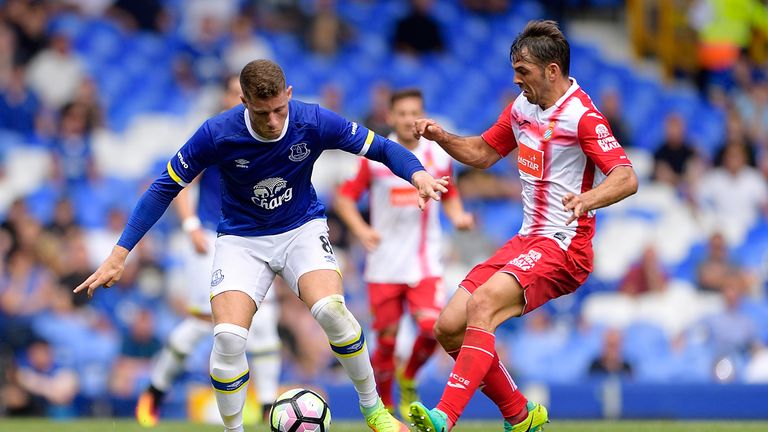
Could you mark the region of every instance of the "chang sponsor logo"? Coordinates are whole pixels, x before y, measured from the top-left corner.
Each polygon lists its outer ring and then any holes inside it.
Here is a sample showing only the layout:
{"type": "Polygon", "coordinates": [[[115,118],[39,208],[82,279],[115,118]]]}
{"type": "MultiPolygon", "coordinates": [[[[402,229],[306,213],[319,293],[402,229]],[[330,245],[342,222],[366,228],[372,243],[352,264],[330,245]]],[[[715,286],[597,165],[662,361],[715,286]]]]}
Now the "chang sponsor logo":
{"type": "Polygon", "coordinates": [[[266,210],[274,210],[292,199],[292,188],[288,186],[287,181],[280,177],[274,177],[265,179],[256,184],[253,189],[254,196],[251,199],[254,204],[266,210]]]}

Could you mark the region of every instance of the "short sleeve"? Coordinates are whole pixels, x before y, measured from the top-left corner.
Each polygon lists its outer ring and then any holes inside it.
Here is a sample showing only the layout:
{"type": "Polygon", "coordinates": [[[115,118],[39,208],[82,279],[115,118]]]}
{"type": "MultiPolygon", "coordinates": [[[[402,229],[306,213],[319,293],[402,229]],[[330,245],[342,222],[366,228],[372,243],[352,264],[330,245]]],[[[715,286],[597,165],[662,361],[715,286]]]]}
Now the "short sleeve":
{"type": "Polygon", "coordinates": [[[192,180],[206,168],[217,163],[214,139],[211,133],[209,124],[206,122],[199,128],[185,144],[169,161],[167,165],[167,170],[170,177],[178,184],[183,187],[187,186],[192,180]]]}
{"type": "Polygon", "coordinates": [[[480,136],[503,158],[518,146],[517,145],[511,123],[511,117],[512,103],[510,103],[501,113],[494,125],[493,125],[480,136]]]}
{"type": "Polygon", "coordinates": [[[319,126],[321,142],[324,149],[337,149],[362,156],[366,154],[375,136],[374,132],[355,122],[350,121],[335,113],[322,107],[319,107],[319,126]]]}
{"type": "Polygon", "coordinates": [[[603,174],[608,175],[616,166],[631,166],[631,163],[620,144],[615,138],[605,117],[597,111],[588,111],[580,118],[578,126],[578,138],[580,146],[586,155],[596,164],[603,174]]]}
{"type": "Polygon", "coordinates": [[[339,194],[357,201],[370,186],[371,178],[370,165],[368,160],[364,158],[360,158],[357,172],[355,176],[343,182],[339,188],[339,194]]]}

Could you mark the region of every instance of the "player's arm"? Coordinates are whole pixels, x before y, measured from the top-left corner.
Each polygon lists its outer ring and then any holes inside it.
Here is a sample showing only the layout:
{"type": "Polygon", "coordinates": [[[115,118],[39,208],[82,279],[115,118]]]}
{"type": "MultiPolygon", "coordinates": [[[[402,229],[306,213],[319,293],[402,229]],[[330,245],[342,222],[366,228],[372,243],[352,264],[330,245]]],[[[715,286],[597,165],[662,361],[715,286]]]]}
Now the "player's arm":
{"type": "Polygon", "coordinates": [[[358,170],[354,177],[344,182],[339,188],[335,197],[334,205],[334,209],[341,219],[369,252],[375,250],[380,241],[380,236],[364,219],[357,206],[357,203],[364,192],[369,189],[370,181],[370,171],[367,159],[361,158],[358,170]]]}
{"type": "Polygon", "coordinates": [[[214,161],[213,141],[207,123],[202,126],[167,164],[166,169],[160,177],[154,181],[139,200],[128,220],[121,236],[111,253],[94,273],[81,284],[73,290],[76,293],[86,290],[90,298],[95,290],[100,286],[108,288],[115,284],[122,276],[125,261],[129,253],[145,234],[159,219],[179,192],[203,170],[214,161]]]}
{"type": "Polygon", "coordinates": [[[566,194],[562,200],[565,210],[573,213],[566,224],[573,222],[590,211],[611,205],[637,192],[638,182],[634,169],[622,148],[613,136],[607,121],[598,112],[591,112],[582,116],[578,125],[578,138],[580,146],[587,156],[607,177],[600,185],[586,192],[577,195],[572,193],[566,194]]]}
{"type": "Polygon", "coordinates": [[[174,206],[178,217],[181,222],[183,231],[189,235],[195,249],[198,254],[203,254],[207,253],[208,247],[208,243],[202,228],[201,222],[196,214],[192,200],[191,194],[189,188],[184,188],[177,195],[174,202],[174,206]]]}
{"type": "Polygon", "coordinates": [[[469,230],[474,228],[475,222],[474,217],[472,214],[465,211],[458,189],[455,183],[451,182],[447,187],[447,192],[442,195],[442,205],[446,215],[457,230],[469,230]]]}
{"type": "Polygon", "coordinates": [[[484,169],[491,166],[501,159],[501,155],[480,136],[474,136],[464,137],[449,133],[442,128],[438,123],[431,119],[419,119],[415,121],[414,129],[414,134],[417,138],[422,136],[428,139],[437,142],[448,154],[456,160],[466,165],[476,168],[484,169]]]}
{"type": "Polygon", "coordinates": [[[638,186],[638,181],[634,169],[630,166],[618,166],[613,169],[602,183],[593,189],[578,195],[570,193],[566,194],[562,200],[565,210],[573,213],[567,223],[568,225],[590,211],[611,205],[637,192],[638,186]]]}
{"type": "Polygon", "coordinates": [[[382,163],[396,175],[412,184],[419,191],[419,207],[423,209],[428,199],[440,200],[439,192],[446,192],[447,179],[434,179],[424,168],[417,158],[410,152],[399,144],[378,135],[372,131],[356,123],[350,122],[329,110],[320,108],[321,138],[327,148],[340,149],[382,163]]]}

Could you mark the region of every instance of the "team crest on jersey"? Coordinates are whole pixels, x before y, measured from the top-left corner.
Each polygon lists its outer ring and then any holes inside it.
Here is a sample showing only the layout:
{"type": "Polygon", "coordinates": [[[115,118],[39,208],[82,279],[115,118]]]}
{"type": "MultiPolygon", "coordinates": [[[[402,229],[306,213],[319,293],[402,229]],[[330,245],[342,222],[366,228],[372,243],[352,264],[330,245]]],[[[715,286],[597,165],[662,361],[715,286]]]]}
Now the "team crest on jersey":
{"type": "Polygon", "coordinates": [[[269,210],[273,210],[292,199],[292,188],[288,186],[287,181],[280,177],[274,177],[265,179],[256,184],[253,189],[254,196],[251,198],[253,203],[262,208],[269,210]]]}
{"type": "Polygon", "coordinates": [[[311,151],[307,147],[307,143],[300,143],[291,146],[290,149],[291,152],[289,156],[290,161],[299,162],[307,158],[311,151]]]}
{"type": "Polygon", "coordinates": [[[555,125],[555,121],[551,121],[549,124],[548,129],[544,132],[543,137],[544,140],[549,140],[552,138],[554,130],[555,125]]]}
{"type": "Polygon", "coordinates": [[[233,162],[235,162],[237,168],[249,168],[249,163],[251,162],[245,159],[237,159],[233,162]]]}
{"type": "Polygon", "coordinates": [[[214,287],[218,285],[223,281],[224,277],[222,269],[218,269],[213,272],[211,282],[211,286],[214,287]]]}

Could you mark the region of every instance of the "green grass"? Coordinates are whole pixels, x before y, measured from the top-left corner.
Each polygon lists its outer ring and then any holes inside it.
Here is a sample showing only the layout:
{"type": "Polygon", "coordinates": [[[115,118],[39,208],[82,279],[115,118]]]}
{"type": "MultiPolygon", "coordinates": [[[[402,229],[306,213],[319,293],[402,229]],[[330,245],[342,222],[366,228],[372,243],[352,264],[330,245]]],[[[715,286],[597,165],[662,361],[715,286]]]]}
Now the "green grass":
{"type": "MultiPolygon", "coordinates": [[[[546,427],[544,432],[633,432],[637,431],[660,432],[719,432],[723,431],[756,432],[768,431],[768,422],[682,422],[660,421],[622,421],[618,422],[606,421],[559,421],[546,427]]],[[[17,432],[99,432],[104,431],[127,432],[148,432],[130,420],[93,420],[66,422],[54,422],[42,419],[20,420],[12,420],[0,418],[0,431],[17,432]]],[[[222,427],[178,422],[165,422],[150,430],[154,432],[222,432],[222,427]]],[[[501,431],[501,422],[463,422],[453,431],[458,432],[472,432],[501,431]]],[[[365,432],[369,430],[361,423],[340,422],[333,425],[332,432],[365,432]]],[[[269,429],[262,427],[245,428],[247,432],[265,432],[269,429]]]]}

